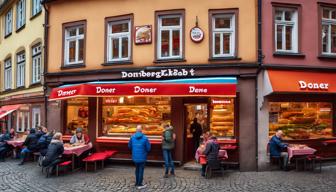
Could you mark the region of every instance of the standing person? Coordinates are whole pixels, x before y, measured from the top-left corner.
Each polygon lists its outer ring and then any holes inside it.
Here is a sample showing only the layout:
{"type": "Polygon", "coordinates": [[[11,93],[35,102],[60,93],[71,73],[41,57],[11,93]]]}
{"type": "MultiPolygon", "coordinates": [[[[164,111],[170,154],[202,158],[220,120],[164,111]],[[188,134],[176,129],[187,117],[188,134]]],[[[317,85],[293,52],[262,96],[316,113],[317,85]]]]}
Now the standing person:
{"type": "Polygon", "coordinates": [[[19,165],[23,165],[26,157],[28,153],[31,153],[36,151],[37,150],[37,146],[38,138],[37,138],[35,129],[31,129],[29,134],[22,145],[26,147],[24,147],[21,152],[21,163],[20,161],[19,165]]]}
{"type": "Polygon", "coordinates": [[[190,132],[193,136],[192,141],[193,139],[194,146],[194,150],[193,152],[195,153],[200,144],[200,136],[201,136],[203,131],[202,130],[201,124],[199,124],[197,118],[194,118],[193,122],[190,127],[190,132]]]}
{"type": "Polygon", "coordinates": [[[64,151],[63,141],[62,138],[62,134],[58,132],[53,136],[53,137],[48,148],[45,156],[42,161],[42,166],[45,167],[52,167],[51,171],[52,173],[54,169],[57,164],[61,162],[60,156],[61,157],[64,151]]]}
{"type": "Polygon", "coordinates": [[[164,126],[165,130],[163,131],[162,138],[162,144],[163,156],[165,163],[165,173],[164,178],[168,178],[169,169],[170,167],[170,173],[173,177],[175,175],[174,170],[174,164],[172,156],[172,150],[174,149],[175,145],[175,140],[176,136],[174,132],[173,131],[173,127],[169,125],[166,125],[164,126]]]}
{"type": "Polygon", "coordinates": [[[281,152],[288,147],[288,145],[282,142],[282,140],[283,132],[280,130],[278,130],[275,135],[271,138],[269,142],[270,152],[270,156],[273,157],[281,157],[282,159],[283,165],[282,165],[284,170],[287,171],[288,171],[288,153],[286,152],[281,152]]]}
{"type": "Polygon", "coordinates": [[[144,173],[145,163],[147,159],[147,155],[150,151],[151,150],[151,146],[148,139],[142,132],[142,127],[141,125],[137,125],[136,129],[136,133],[131,137],[128,144],[128,148],[131,150],[132,154],[132,159],[135,164],[136,168],[135,173],[136,181],[135,185],[138,189],[142,189],[146,187],[146,186],[143,182],[143,177],[144,173]]]}

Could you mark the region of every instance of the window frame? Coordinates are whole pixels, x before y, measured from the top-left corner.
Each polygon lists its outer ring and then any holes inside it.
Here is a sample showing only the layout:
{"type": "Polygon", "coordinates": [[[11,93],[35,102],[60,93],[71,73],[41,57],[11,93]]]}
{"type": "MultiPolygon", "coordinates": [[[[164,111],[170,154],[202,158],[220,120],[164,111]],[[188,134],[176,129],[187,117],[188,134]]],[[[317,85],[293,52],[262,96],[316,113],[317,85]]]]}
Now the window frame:
{"type": "MultiPolygon", "coordinates": [[[[330,43],[328,47],[329,47],[329,52],[324,52],[323,49],[323,42],[322,31],[323,25],[330,25],[328,26],[335,25],[336,27],[336,19],[327,19],[323,18],[323,13],[324,9],[326,9],[336,11],[336,5],[326,5],[322,4],[320,5],[319,6],[319,28],[318,26],[319,30],[319,55],[323,57],[335,57],[336,59],[336,50],[333,54],[333,52],[331,52],[331,40],[332,39],[328,38],[328,42],[330,43]]],[[[329,34],[331,37],[331,29],[329,26],[329,34]]]]}
{"type": "MultiPolygon", "coordinates": [[[[185,12],[184,8],[179,10],[174,10],[156,11],[155,14],[155,48],[154,52],[155,58],[155,63],[166,62],[174,62],[185,61],[185,12]],[[160,29],[162,18],[176,17],[177,16],[181,17],[180,18],[180,30],[179,28],[180,34],[180,45],[183,47],[180,47],[180,54],[179,56],[175,56],[163,57],[161,55],[161,33],[160,33],[162,29],[160,29]]],[[[171,31],[177,27],[171,27],[171,29],[168,28],[170,27],[164,27],[168,29],[170,32],[170,36],[172,37],[171,31]]],[[[169,52],[171,53],[172,51],[172,44],[169,52]]],[[[171,43],[172,39],[170,39],[171,43]]]]}
{"type": "Polygon", "coordinates": [[[23,29],[26,23],[26,0],[19,0],[16,5],[16,30],[17,32],[22,29],[23,29]],[[21,12],[19,15],[20,3],[22,3],[22,6],[20,12],[21,12]]]}
{"type": "MultiPolygon", "coordinates": [[[[240,9],[210,9],[209,12],[209,24],[209,60],[213,60],[213,59],[217,60],[236,59],[237,59],[238,53],[238,34],[239,10],[240,9]],[[230,42],[231,40],[230,49],[230,53],[232,50],[232,53],[228,54],[220,54],[216,56],[215,56],[214,52],[215,46],[214,33],[214,20],[216,16],[227,16],[231,15],[231,24],[233,25],[231,30],[234,38],[233,37],[233,41],[231,37],[230,42]]],[[[218,30],[218,32],[224,33],[229,32],[229,30],[218,30]]]]}
{"type": "Polygon", "coordinates": [[[13,89],[12,88],[12,82],[13,78],[12,71],[13,67],[12,69],[12,62],[11,58],[7,58],[6,60],[5,58],[4,65],[4,89],[5,91],[13,89]],[[9,82],[8,84],[8,80],[10,80],[9,82]],[[7,76],[8,74],[9,76],[9,77],[7,76]],[[7,72],[8,71],[10,72],[7,72]]]}
{"type": "Polygon", "coordinates": [[[32,0],[31,3],[31,19],[38,15],[42,12],[42,7],[41,0],[32,0]],[[37,9],[38,8],[40,9],[37,9]]]}
{"type": "Polygon", "coordinates": [[[42,45],[41,43],[37,43],[31,47],[32,55],[31,75],[31,84],[36,84],[41,83],[42,77],[42,68],[43,64],[42,57],[42,45]],[[40,70],[39,68],[40,74],[36,76],[39,78],[35,78],[36,73],[35,68],[36,62],[35,64],[36,59],[39,59],[40,61],[40,70]],[[34,50],[37,49],[36,51],[34,50]]]}
{"type": "MultiPolygon", "coordinates": [[[[36,124],[35,119],[35,114],[38,114],[38,126],[42,125],[41,124],[41,107],[39,106],[33,106],[31,109],[31,115],[32,113],[31,118],[32,126],[36,126],[34,124],[36,124]]],[[[36,128],[38,127],[34,127],[36,128]]]]}
{"type": "MultiPolygon", "coordinates": [[[[83,21],[76,21],[67,23],[63,23],[62,28],[62,43],[62,64],[61,69],[85,67],[86,53],[86,43],[87,29],[86,20],[81,20],[83,21]],[[66,55],[66,47],[67,49],[66,40],[66,31],[71,28],[77,28],[81,26],[83,26],[83,61],[79,61],[73,62],[72,63],[66,62],[68,55],[66,55]]],[[[76,42],[79,40],[81,39],[76,39],[76,42]]],[[[78,43],[76,43],[76,47],[77,47],[78,43]]],[[[78,55],[78,53],[75,54],[78,55]]]]}
{"type": "MultiPolygon", "coordinates": [[[[105,65],[114,64],[112,65],[119,64],[132,64],[133,56],[133,38],[134,18],[133,14],[128,14],[126,15],[107,17],[105,19],[105,43],[104,47],[105,47],[104,53],[104,57],[105,65]],[[121,39],[128,36],[128,56],[129,57],[125,58],[120,57],[117,59],[111,59],[110,50],[111,49],[110,44],[110,40],[111,36],[115,36],[115,38],[119,38],[119,44],[121,39]],[[122,34],[117,34],[113,35],[110,31],[110,26],[114,24],[119,24],[124,23],[128,21],[129,32],[125,32],[122,34]]],[[[122,46],[120,44],[119,46],[119,56],[122,54],[121,50],[122,46]]]]}
{"type": "Polygon", "coordinates": [[[17,111],[16,128],[16,132],[22,133],[23,132],[27,129],[30,128],[30,112],[25,110],[19,110],[17,111]],[[20,122],[19,119],[21,115],[21,126],[20,124],[19,126],[20,122]],[[22,125],[27,125],[27,127],[23,126],[22,125]]]}
{"type": "Polygon", "coordinates": [[[13,28],[13,8],[12,8],[8,10],[5,15],[4,20],[4,37],[6,38],[12,34],[13,28]],[[9,21],[8,19],[10,18],[10,24],[8,23],[9,21]],[[8,17],[8,14],[10,14],[10,17],[8,17]]]}
{"type": "Polygon", "coordinates": [[[22,51],[16,54],[16,88],[21,88],[25,86],[25,77],[26,59],[26,55],[25,51],[22,51]],[[23,58],[20,58],[21,57],[23,58]]]}

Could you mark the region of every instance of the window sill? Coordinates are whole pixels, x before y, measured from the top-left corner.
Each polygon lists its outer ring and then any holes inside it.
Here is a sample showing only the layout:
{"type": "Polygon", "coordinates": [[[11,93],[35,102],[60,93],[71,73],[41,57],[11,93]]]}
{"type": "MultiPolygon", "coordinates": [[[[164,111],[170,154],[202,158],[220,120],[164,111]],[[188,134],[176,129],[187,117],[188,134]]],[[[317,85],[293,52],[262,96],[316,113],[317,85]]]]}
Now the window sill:
{"type": "Polygon", "coordinates": [[[325,60],[336,60],[336,55],[330,55],[322,54],[318,56],[318,59],[325,60]]]}
{"type": "Polygon", "coordinates": [[[18,86],[20,87],[16,87],[15,91],[21,90],[25,89],[25,86],[18,86]]]}
{"type": "Polygon", "coordinates": [[[42,11],[43,10],[40,11],[34,15],[33,14],[30,18],[30,20],[32,20],[40,15],[41,15],[42,11]]]}
{"type": "Polygon", "coordinates": [[[10,93],[14,91],[13,89],[4,89],[6,90],[2,91],[3,94],[10,93]]]}
{"type": "Polygon", "coordinates": [[[282,52],[274,52],[273,55],[275,57],[293,57],[304,58],[305,56],[304,54],[300,53],[283,52],[282,52]]]}
{"type": "Polygon", "coordinates": [[[12,32],[4,36],[5,39],[11,36],[12,34],[12,32]]]}
{"type": "Polygon", "coordinates": [[[241,58],[233,56],[229,56],[231,57],[213,57],[208,59],[208,61],[232,61],[237,60],[237,61],[241,60],[241,58]]]}
{"type": "Polygon", "coordinates": [[[130,65],[134,63],[130,60],[126,60],[128,61],[119,61],[107,62],[100,65],[106,66],[110,66],[123,65],[130,65]]]}
{"type": "Polygon", "coordinates": [[[25,24],[20,27],[16,29],[16,33],[17,33],[24,29],[26,24],[25,24]]]}
{"type": "Polygon", "coordinates": [[[186,60],[184,59],[158,59],[153,62],[158,64],[160,63],[164,63],[179,62],[186,62],[186,60]]]}
{"type": "Polygon", "coordinates": [[[83,63],[79,63],[77,64],[63,65],[61,66],[61,70],[71,69],[78,68],[84,68],[85,66],[85,64],[83,63]]]}
{"type": "Polygon", "coordinates": [[[42,86],[41,82],[38,82],[30,84],[29,88],[33,88],[37,87],[42,86]]]}

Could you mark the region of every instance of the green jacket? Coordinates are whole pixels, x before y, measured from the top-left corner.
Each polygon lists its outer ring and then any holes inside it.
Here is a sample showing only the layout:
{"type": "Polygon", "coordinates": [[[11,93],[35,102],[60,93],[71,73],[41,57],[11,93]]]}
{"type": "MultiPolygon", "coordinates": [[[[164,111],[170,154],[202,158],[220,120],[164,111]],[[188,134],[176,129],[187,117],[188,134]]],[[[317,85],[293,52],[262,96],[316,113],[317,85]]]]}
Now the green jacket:
{"type": "Polygon", "coordinates": [[[166,129],[165,129],[162,134],[163,139],[162,142],[162,149],[166,149],[170,150],[174,148],[175,146],[175,142],[173,128],[171,127],[166,129]]]}

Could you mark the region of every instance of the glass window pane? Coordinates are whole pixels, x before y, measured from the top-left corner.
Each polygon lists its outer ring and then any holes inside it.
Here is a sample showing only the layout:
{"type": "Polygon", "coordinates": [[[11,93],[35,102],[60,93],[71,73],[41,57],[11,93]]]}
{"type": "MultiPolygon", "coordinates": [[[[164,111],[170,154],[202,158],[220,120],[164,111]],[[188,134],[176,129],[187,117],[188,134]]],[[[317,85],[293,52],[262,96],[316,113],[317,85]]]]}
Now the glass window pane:
{"type": "Polygon", "coordinates": [[[128,32],[128,25],[129,27],[128,23],[123,23],[121,24],[113,24],[112,27],[112,33],[115,33],[128,32]]]}
{"type": "Polygon", "coordinates": [[[76,41],[70,41],[69,44],[69,62],[75,62],[76,48],[76,41]]]}
{"type": "Polygon", "coordinates": [[[80,27],[78,28],[79,32],[79,35],[84,34],[84,27],[80,27]]]}
{"type": "Polygon", "coordinates": [[[328,44],[327,46],[328,42],[328,36],[329,26],[327,25],[323,25],[322,28],[322,51],[324,52],[328,52],[328,44]]]}
{"type": "Polygon", "coordinates": [[[176,56],[180,55],[180,31],[175,30],[174,32],[173,30],[173,53],[171,53],[175,56],[176,56]]]}
{"type": "Polygon", "coordinates": [[[122,58],[128,58],[128,49],[129,45],[128,47],[129,42],[128,41],[128,37],[124,37],[126,38],[122,38],[122,58]]]}
{"type": "Polygon", "coordinates": [[[214,41],[215,45],[215,50],[214,50],[216,55],[219,54],[220,54],[220,42],[221,44],[220,39],[220,34],[216,33],[215,36],[215,43],[214,41]]]}
{"type": "Polygon", "coordinates": [[[224,54],[229,54],[230,52],[230,34],[223,34],[223,50],[224,54]]]}
{"type": "Polygon", "coordinates": [[[332,10],[332,14],[331,17],[332,19],[336,19],[336,10],[334,10],[333,12],[332,10]]]}
{"type": "Polygon", "coordinates": [[[327,18],[328,20],[329,16],[329,10],[327,9],[323,9],[323,15],[322,13],[323,18],[327,18]]]}
{"type": "Polygon", "coordinates": [[[71,38],[71,36],[76,36],[76,28],[71,28],[69,29],[68,30],[68,34],[71,38]]]}
{"type": "Polygon", "coordinates": [[[162,18],[162,26],[176,26],[180,25],[180,17],[176,17],[172,18],[162,18]]]}
{"type": "Polygon", "coordinates": [[[293,12],[291,11],[285,11],[285,20],[287,21],[291,21],[292,19],[293,12]]]}
{"type": "Polygon", "coordinates": [[[275,20],[282,20],[282,17],[283,11],[277,10],[275,12],[275,20]]]}
{"type": "Polygon", "coordinates": [[[164,57],[168,57],[169,55],[169,31],[161,31],[161,56],[164,57]]]}
{"type": "Polygon", "coordinates": [[[81,39],[77,42],[79,42],[79,50],[78,57],[78,61],[83,61],[84,55],[84,41],[85,40],[81,39]]]}
{"type": "Polygon", "coordinates": [[[215,18],[215,28],[230,28],[231,24],[231,19],[229,18],[215,18]]]}
{"type": "Polygon", "coordinates": [[[118,59],[119,57],[119,39],[112,39],[112,58],[114,59],[118,59]]]}
{"type": "Polygon", "coordinates": [[[336,53],[336,25],[331,25],[331,51],[332,53],[336,53]]]}
{"type": "Polygon", "coordinates": [[[277,29],[276,33],[277,37],[277,41],[276,43],[277,49],[280,49],[281,51],[282,47],[282,30],[283,26],[281,25],[277,25],[277,29]]]}
{"type": "Polygon", "coordinates": [[[293,27],[291,26],[286,26],[286,50],[292,50],[292,33],[293,27]]]}

